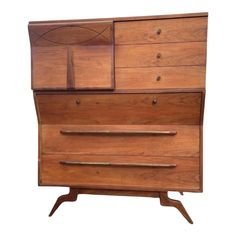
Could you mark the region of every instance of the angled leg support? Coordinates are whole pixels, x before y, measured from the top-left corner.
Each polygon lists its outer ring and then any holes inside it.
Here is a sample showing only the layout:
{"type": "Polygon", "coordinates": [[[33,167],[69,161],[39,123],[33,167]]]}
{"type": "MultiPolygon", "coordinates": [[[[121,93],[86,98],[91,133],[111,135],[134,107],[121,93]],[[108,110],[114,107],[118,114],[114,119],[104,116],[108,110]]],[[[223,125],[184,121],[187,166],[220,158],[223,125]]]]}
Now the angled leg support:
{"type": "Polygon", "coordinates": [[[170,199],[168,196],[167,192],[160,192],[159,195],[160,200],[160,204],[163,206],[169,206],[177,208],[180,212],[186,219],[190,224],[193,224],[193,221],[192,220],[185,209],[181,202],[177,200],[170,199]]]}
{"type": "Polygon", "coordinates": [[[59,197],[58,198],[51,211],[49,215],[49,217],[51,217],[57,209],[63,202],[68,201],[73,202],[71,201],[76,201],[77,199],[78,193],[79,195],[79,190],[75,188],[70,188],[70,190],[68,194],[64,195],[63,195],[59,197]]]}

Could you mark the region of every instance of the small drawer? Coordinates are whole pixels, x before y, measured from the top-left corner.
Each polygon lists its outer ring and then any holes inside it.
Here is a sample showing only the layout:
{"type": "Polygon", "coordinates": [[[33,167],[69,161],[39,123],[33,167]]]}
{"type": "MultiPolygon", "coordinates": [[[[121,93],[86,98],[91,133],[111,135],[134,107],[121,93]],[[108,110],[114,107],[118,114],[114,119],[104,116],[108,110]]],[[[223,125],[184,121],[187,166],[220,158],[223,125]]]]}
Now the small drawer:
{"type": "Polygon", "coordinates": [[[199,156],[199,126],[173,125],[149,125],[114,125],[110,126],[104,125],[87,125],[83,126],[63,125],[42,125],[41,130],[41,149],[43,154],[60,154],[65,153],[87,155],[126,155],[130,156],[135,155],[143,155],[144,159],[150,156],[187,156],[185,157],[199,156]]]}
{"type": "Polygon", "coordinates": [[[201,65],[205,65],[206,61],[206,42],[192,42],[188,43],[182,43],[160,44],[134,45],[116,45],[115,50],[115,61],[116,61],[115,65],[117,68],[122,67],[142,67],[165,66],[182,66],[201,65]]]}
{"type": "Polygon", "coordinates": [[[40,163],[40,168],[39,185],[49,185],[72,186],[90,188],[128,189],[137,190],[144,190],[169,191],[173,190],[180,191],[200,191],[199,157],[185,158],[187,157],[156,157],[144,158],[141,156],[134,156],[130,157],[124,156],[103,156],[63,155],[42,155],[40,163]]]}
{"type": "Polygon", "coordinates": [[[187,88],[205,88],[205,66],[179,66],[177,67],[160,67],[138,68],[116,68],[115,76],[116,80],[116,89],[132,90],[135,89],[164,89],[187,88]]]}
{"type": "Polygon", "coordinates": [[[122,44],[137,44],[154,43],[177,42],[185,42],[202,41],[206,41],[207,35],[207,17],[199,17],[195,18],[186,18],[172,19],[150,20],[140,21],[118,22],[115,23],[115,42],[117,45],[122,44]]]}
{"type": "Polygon", "coordinates": [[[201,93],[196,92],[194,93],[169,93],[131,94],[77,94],[36,94],[36,103],[38,110],[40,124],[66,124],[89,125],[151,125],[174,124],[199,124],[200,120],[201,97],[201,93]]]}

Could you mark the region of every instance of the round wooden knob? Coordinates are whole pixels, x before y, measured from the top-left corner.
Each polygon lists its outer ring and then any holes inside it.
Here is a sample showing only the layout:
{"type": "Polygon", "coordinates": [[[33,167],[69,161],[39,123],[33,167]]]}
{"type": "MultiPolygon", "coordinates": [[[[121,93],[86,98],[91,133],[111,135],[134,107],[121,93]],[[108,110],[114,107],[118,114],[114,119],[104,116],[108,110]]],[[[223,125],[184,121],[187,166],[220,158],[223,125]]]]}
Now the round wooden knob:
{"type": "Polygon", "coordinates": [[[156,33],[158,35],[162,34],[161,33],[161,29],[158,29],[156,33]]]}
{"type": "Polygon", "coordinates": [[[157,104],[157,99],[155,99],[157,98],[153,99],[152,103],[153,105],[157,104]]]}
{"type": "Polygon", "coordinates": [[[77,106],[78,105],[80,104],[80,100],[78,98],[76,101],[77,106]]]}
{"type": "Polygon", "coordinates": [[[160,81],[161,80],[161,76],[157,76],[156,79],[156,81],[160,81]]]}
{"type": "Polygon", "coordinates": [[[157,53],[156,58],[159,59],[161,58],[161,53],[157,53]]]}

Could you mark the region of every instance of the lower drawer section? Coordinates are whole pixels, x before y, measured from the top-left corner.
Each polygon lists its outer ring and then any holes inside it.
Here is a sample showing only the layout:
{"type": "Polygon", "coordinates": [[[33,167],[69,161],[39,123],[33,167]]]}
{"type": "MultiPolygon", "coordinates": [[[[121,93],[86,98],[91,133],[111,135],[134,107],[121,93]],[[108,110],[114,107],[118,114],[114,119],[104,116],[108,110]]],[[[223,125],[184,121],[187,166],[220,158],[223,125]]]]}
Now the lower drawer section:
{"type": "Polygon", "coordinates": [[[39,185],[46,185],[73,186],[81,187],[92,188],[117,189],[144,190],[165,191],[200,191],[199,157],[175,157],[121,156],[79,155],[66,155],[41,155],[40,168],[39,185]]]}

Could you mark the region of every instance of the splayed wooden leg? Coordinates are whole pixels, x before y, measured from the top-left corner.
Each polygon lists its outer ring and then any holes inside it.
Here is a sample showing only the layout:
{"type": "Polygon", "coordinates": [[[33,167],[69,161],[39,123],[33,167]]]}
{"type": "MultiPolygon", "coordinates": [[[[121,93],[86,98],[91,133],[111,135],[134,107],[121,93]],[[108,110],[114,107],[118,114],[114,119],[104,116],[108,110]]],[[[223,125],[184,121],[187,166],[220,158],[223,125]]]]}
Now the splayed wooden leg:
{"type": "Polygon", "coordinates": [[[68,194],[64,195],[63,195],[59,197],[58,198],[51,211],[49,215],[49,217],[51,217],[57,209],[63,202],[68,201],[76,201],[77,199],[77,197],[79,193],[79,189],[75,188],[70,188],[70,190],[68,194]]]}
{"type": "Polygon", "coordinates": [[[163,206],[169,206],[177,208],[180,212],[186,219],[190,224],[193,224],[193,221],[192,220],[185,209],[180,201],[171,199],[169,198],[167,192],[160,192],[159,194],[160,200],[160,204],[163,206]]]}

